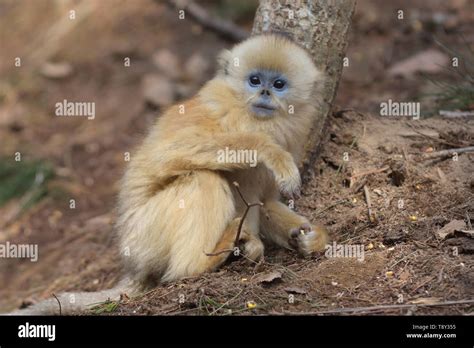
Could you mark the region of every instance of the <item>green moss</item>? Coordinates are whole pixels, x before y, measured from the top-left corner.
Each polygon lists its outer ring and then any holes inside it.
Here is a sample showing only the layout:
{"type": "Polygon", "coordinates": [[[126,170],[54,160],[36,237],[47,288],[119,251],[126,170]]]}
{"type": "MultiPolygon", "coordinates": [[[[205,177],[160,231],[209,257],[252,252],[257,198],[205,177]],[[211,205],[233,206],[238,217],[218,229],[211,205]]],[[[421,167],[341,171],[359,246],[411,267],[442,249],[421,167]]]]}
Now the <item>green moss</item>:
{"type": "Polygon", "coordinates": [[[21,212],[31,207],[45,196],[48,192],[47,183],[54,175],[54,171],[50,165],[42,161],[15,161],[7,159],[0,159],[0,206],[3,205],[13,198],[20,198],[21,212]]]}
{"type": "Polygon", "coordinates": [[[98,304],[99,305],[93,306],[90,310],[91,312],[96,315],[104,313],[111,313],[116,311],[119,305],[119,301],[106,301],[106,302],[98,304]]]}

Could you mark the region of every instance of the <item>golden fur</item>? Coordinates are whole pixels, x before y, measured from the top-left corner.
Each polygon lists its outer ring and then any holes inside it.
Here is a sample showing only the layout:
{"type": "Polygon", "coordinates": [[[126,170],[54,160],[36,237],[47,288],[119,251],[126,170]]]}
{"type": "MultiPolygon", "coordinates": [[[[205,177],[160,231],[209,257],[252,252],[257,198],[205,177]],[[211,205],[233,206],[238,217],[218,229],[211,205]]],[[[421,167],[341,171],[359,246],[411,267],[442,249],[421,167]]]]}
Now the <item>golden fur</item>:
{"type": "Polygon", "coordinates": [[[304,143],[315,117],[314,88],[321,83],[321,76],[304,50],[281,36],[263,35],[250,38],[229,51],[224,51],[219,58],[220,68],[215,78],[208,82],[194,98],[170,108],[158,120],[142,144],[134,154],[122,182],[119,198],[119,217],[117,228],[124,261],[130,275],[142,285],[154,284],[158,281],[169,281],[213,270],[224,262],[229,253],[209,257],[206,253],[232,248],[238,224],[245,208],[232,185],[233,180],[238,182],[244,195],[249,202],[264,202],[263,208],[252,208],[245,221],[241,239],[244,244],[242,252],[252,259],[261,258],[264,248],[262,238],[306,255],[325,247],[327,236],[323,228],[310,225],[307,219],[298,215],[279,201],[281,192],[290,195],[299,191],[300,177],[296,164],[302,157],[304,143]],[[249,98],[243,87],[246,76],[251,69],[267,69],[284,73],[292,83],[285,98],[274,100],[280,107],[272,119],[258,119],[248,109],[249,98]],[[226,148],[237,150],[257,150],[258,165],[253,168],[246,163],[220,163],[215,153],[226,148]],[[295,109],[293,115],[288,112],[289,106],[295,109]]]}

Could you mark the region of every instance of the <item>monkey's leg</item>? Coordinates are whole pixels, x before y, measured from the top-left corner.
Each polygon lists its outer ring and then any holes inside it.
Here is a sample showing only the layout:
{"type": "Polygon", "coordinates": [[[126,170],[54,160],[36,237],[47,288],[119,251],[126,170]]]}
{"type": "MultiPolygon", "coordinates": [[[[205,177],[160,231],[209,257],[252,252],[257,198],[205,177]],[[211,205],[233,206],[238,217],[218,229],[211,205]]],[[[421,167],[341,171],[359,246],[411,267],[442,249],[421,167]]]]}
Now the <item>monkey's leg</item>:
{"type": "Polygon", "coordinates": [[[245,219],[240,240],[243,242],[243,248],[242,252],[245,257],[253,261],[257,261],[264,256],[264,245],[259,236],[259,217],[260,213],[257,205],[256,207],[251,207],[245,219]]]}
{"type": "MultiPolygon", "coordinates": [[[[187,276],[191,276],[212,271],[216,269],[225,262],[228,257],[234,250],[234,243],[240,222],[242,218],[234,218],[224,230],[220,239],[212,251],[203,251],[201,255],[195,259],[195,261],[192,265],[187,267],[185,273],[176,272],[177,269],[180,269],[179,265],[174,267],[175,270],[172,276],[166,276],[163,278],[167,280],[178,279],[187,276]]],[[[252,259],[258,259],[263,253],[263,243],[246,229],[244,224],[240,237],[240,241],[244,243],[244,252],[246,256],[252,259]]]]}
{"type": "MultiPolygon", "coordinates": [[[[232,220],[224,231],[220,240],[214,249],[210,254],[215,254],[213,255],[208,255],[209,259],[205,267],[206,271],[211,271],[216,269],[225,261],[232,251],[222,253],[223,250],[233,250],[236,236],[241,219],[242,218],[236,218],[232,220]]],[[[244,247],[242,251],[245,256],[253,260],[258,260],[263,254],[263,244],[260,239],[248,231],[245,222],[240,236],[240,242],[244,243],[244,247]]]]}
{"type": "MultiPolygon", "coordinates": [[[[210,171],[196,171],[181,183],[175,182],[176,189],[169,188],[159,194],[159,202],[163,205],[158,222],[164,222],[163,228],[157,225],[153,227],[161,234],[167,226],[166,237],[169,248],[166,252],[168,263],[162,279],[168,281],[190,276],[194,276],[214,269],[221,265],[232,251],[228,251],[215,256],[205,255],[227,250],[232,250],[242,215],[236,211],[234,198],[227,180],[217,173],[210,171]],[[185,203],[182,209],[177,209],[178,205],[174,201],[181,199],[185,203]]],[[[250,233],[250,220],[246,219],[239,238],[245,245],[243,252],[251,259],[256,259],[263,253],[263,245],[259,239],[257,233],[250,233]]],[[[256,225],[258,229],[258,219],[256,225]]]]}
{"type": "Polygon", "coordinates": [[[233,250],[234,246],[234,243],[238,227],[240,222],[240,218],[236,218],[231,221],[224,231],[221,238],[213,250],[209,253],[207,261],[203,267],[204,271],[210,271],[214,270],[220,266],[228,257],[232,251],[223,252],[221,251],[228,250],[233,250]]]}
{"type": "Polygon", "coordinates": [[[266,238],[283,247],[297,251],[303,255],[308,255],[316,251],[323,251],[328,240],[327,230],[319,225],[312,225],[306,218],[299,215],[294,212],[281,202],[274,200],[264,202],[264,205],[261,209],[261,215],[260,224],[262,233],[266,238]]]}

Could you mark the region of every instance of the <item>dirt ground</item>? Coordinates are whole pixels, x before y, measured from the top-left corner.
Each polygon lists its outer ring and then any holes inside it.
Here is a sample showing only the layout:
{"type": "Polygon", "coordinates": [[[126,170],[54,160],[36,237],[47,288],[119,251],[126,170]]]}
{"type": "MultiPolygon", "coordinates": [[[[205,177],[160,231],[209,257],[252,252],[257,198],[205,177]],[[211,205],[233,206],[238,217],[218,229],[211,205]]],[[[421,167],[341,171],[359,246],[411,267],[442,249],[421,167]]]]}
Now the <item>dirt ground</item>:
{"type": "MultiPolygon", "coordinates": [[[[404,77],[389,76],[388,70],[397,63],[427,49],[439,49],[433,37],[458,49],[474,46],[474,7],[470,1],[436,1],[386,2],[359,0],[347,55],[351,62],[344,70],[333,114],[329,120],[322,153],[314,168],[314,174],[304,187],[302,197],[295,202],[295,210],[328,227],[332,242],[364,246],[365,259],[328,257],[323,254],[304,259],[289,251],[267,247],[264,262],[255,264],[241,258],[230,262],[216,272],[163,285],[143,295],[93,307],[88,314],[130,315],[203,315],[319,313],[324,314],[426,314],[437,315],[473,314],[474,304],[429,306],[434,303],[474,299],[474,239],[455,231],[443,240],[438,231],[454,220],[463,220],[466,230],[472,230],[474,211],[474,154],[459,154],[458,158],[422,159],[423,154],[445,149],[474,146],[474,118],[446,118],[424,114],[420,120],[404,117],[383,117],[379,116],[380,102],[388,100],[421,101],[422,111],[437,107],[427,96],[435,90],[429,79],[450,80],[452,76],[441,68],[424,77],[415,71],[404,77]],[[348,308],[419,303],[428,306],[387,308],[352,311],[348,308]],[[405,9],[406,20],[400,22],[395,15],[400,8],[405,9]],[[370,220],[364,184],[370,197],[372,216],[370,220]]],[[[168,48],[184,68],[190,64],[188,59],[196,52],[211,62],[219,50],[232,44],[194,24],[182,24],[169,7],[150,1],[123,2],[118,7],[110,0],[97,4],[99,9],[63,39],[53,56],[54,60],[68,62],[75,68],[69,77],[55,79],[38,74],[33,61],[26,58],[23,70],[11,66],[12,57],[26,56],[41,49],[25,45],[32,37],[32,24],[40,34],[58,17],[57,9],[48,1],[3,2],[6,19],[0,22],[0,40],[4,49],[0,49],[0,122],[1,156],[10,156],[20,150],[28,159],[43,158],[54,166],[56,177],[49,182],[49,195],[18,218],[12,218],[19,201],[14,199],[0,208],[0,243],[38,243],[40,252],[39,261],[0,259],[0,312],[25,306],[63,291],[94,291],[112,287],[122,276],[113,230],[118,182],[125,166],[124,153],[132,151],[161,109],[144,99],[143,78],[160,72],[152,58],[155,52],[168,48]],[[96,101],[99,116],[94,120],[54,117],[54,103],[73,98],[96,101]],[[122,56],[131,56],[132,65],[124,69],[122,56]],[[70,209],[70,199],[76,199],[76,209],[70,209]]],[[[211,64],[199,70],[204,72],[174,79],[172,85],[181,87],[172,99],[190,96],[213,73],[211,64]]],[[[246,27],[251,27],[252,18],[233,18],[246,27]]]]}

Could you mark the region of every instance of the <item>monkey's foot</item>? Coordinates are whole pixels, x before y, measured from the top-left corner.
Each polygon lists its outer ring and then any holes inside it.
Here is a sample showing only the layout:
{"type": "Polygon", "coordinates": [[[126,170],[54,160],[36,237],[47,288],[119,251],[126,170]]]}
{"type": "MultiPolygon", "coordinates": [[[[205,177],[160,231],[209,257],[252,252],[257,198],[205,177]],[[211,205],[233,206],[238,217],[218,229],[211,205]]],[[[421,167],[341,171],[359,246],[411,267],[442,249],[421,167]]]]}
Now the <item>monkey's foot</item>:
{"type": "Polygon", "coordinates": [[[249,259],[253,261],[258,261],[263,257],[264,253],[264,246],[261,240],[252,235],[244,233],[240,240],[241,247],[241,252],[249,259]]]}
{"type": "Polygon", "coordinates": [[[325,249],[326,244],[328,240],[328,236],[326,231],[324,227],[320,226],[313,226],[308,223],[304,223],[298,227],[290,229],[290,237],[289,244],[296,250],[304,256],[308,256],[315,252],[321,251],[325,249]]]}

